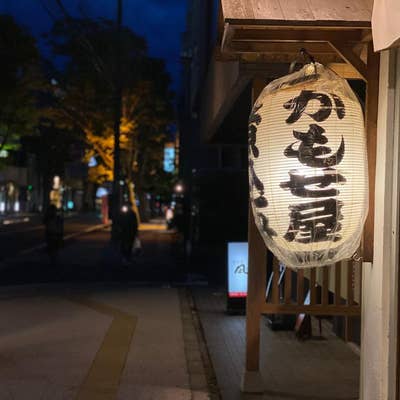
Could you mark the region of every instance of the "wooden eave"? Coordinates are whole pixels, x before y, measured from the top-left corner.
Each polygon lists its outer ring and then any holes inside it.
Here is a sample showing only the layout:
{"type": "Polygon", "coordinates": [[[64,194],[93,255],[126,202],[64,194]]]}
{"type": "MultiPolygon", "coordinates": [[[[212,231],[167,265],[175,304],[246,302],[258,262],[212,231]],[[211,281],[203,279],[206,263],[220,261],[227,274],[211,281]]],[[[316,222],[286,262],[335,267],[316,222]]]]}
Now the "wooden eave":
{"type": "Polygon", "coordinates": [[[357,27],[369,27],[372,14],[372,0],[221,0],[221,10],[223,14],[224,22],[236,25],[252,25],[271,26],[275,25],[286,26],[306,26],[357,27]]]}
{"type": "Polygon", "coordinates": [[[302,47],[306,48],[319,62],[337,67],[337,71],[344,71],[346,78],[359,78],[366,79],[366,43],[372,39],[371,30],[371,10],[363,0],[310,1],[262,0],[221,0],[221,21],[224,25],[221,41],[221,58],[231,59],[235,57],[242,60],[252,62],[259,60],[270,63],[289,63],[295,59],[302,47]],[[315,8],[317,4],[321,5],[320,9],[315,8]],[[345,68],[339,64],[347,64],[345,68]]]}

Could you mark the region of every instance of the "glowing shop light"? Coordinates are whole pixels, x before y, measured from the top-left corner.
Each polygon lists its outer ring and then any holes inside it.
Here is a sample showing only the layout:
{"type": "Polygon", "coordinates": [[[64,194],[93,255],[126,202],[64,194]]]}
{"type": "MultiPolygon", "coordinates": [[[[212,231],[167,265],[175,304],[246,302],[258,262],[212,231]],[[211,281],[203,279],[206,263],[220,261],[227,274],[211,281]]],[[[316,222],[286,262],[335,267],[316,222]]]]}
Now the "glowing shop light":
{"type": "Polygon", "coordinates": [[[362,109],[358,100],[346,81],[319,64],[308,64],[299,71],[271,82],[263,91],[254,105],[249,121],[249,167],[251,203],[256,224],[268,248],[286,265],[297,268],[328,265],[351,257],[358,248],[368,209],[368,179],[366,141],[362,109]]]}

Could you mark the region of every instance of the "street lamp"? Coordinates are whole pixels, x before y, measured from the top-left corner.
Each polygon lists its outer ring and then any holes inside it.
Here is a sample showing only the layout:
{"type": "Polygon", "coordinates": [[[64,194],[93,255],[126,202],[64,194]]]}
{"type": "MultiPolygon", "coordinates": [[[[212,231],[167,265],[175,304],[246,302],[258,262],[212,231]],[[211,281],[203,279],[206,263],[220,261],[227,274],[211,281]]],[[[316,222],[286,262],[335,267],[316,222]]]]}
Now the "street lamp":
{"type": "Polygon", "coordinates": [[[184,191],[184,187],[182,183],[177,183],[174,187],[174,192],[177,194],[183,194],[184,191]]]}

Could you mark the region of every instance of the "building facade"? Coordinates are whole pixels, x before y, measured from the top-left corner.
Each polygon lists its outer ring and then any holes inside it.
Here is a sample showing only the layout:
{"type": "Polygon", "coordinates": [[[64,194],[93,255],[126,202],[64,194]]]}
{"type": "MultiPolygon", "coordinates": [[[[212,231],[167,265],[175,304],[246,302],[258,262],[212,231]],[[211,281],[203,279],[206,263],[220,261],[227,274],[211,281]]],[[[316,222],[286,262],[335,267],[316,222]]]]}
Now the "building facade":
{"type": "MultiPolygon", "coordinates": [[[[398,3],[394,0],[362,0],[327,3],[320,7],[314,2],[296,1],[290,7],[279,1],[280,7],[268,7],[269,1],[255,3],[243,1],[220,0],[218,18],[207,18],[195,9],[209,3],[192,1],[192,13],[187,25],[195,32],[209,31],[210,23],[216,23],[217,31],[207,56],[203,54],[200,85],[188,84],[196,52],[194,35],[188,35],[185,49],[186,101],[201,108],[185,107],[188,125],[183,130],[182,141],[196,138],[197,143],[182,149],[183,164],[202,141],[221,149],[225,146],[245,146],[247,142],[247,120],[251,106],[260,91],[269,81],[287,74],[290,63],[298,57],[299,48],[306,47],[318,61],[328,66],[343,78],[349,79],[360,97],[365,96],[366,123],[369,161],[370,211],[364,231],[364,249],[358,277],[348,277],[347,285],[353,285],[353,290],[358,293],[354,301],[361,304],[361,341],[360,400],[394,400],[399,398],[399,254],[400,116],[400,52],[399,48],[400,31],[395,22],[400,16],[398,3]],[[373,31],[370,23],[373,15],[373,31]],[[200,20],[204,28],[198,26],[200,20]]],[[[260,340],[256,333],[259,310],[251,310],[251,303],[248,312],[248,345],[243,391],[260,391],[258,376],[258,359],[254,355],[254,343],[260,340]],[[249,319],[253,318],[253,328],[249,326],[249,319]]],[[[251,244],[255,234],[249,224],[250,265],[264,262],[261,248],[251,244]]],[[[237,170],[235,174],[241,193],[248,197],[247,177],[241,182],[237,170]]],[[[211,173],[217,181],[222,164],[216,162],[211,173]]],[[[195,164],[186,164],[185,176],[194,175],[195,164]]],[[[217,213],[215,201],[208,206],[217,213]]],[[[253,288],[265,289],[254,283],[253,288]]]]}

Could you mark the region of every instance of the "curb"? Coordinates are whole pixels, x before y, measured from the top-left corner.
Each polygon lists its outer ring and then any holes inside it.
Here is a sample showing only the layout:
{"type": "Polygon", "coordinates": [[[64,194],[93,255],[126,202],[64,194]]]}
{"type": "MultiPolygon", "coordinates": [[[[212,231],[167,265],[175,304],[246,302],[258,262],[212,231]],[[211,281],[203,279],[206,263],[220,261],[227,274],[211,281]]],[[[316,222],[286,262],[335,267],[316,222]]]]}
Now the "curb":
{"type": "MultiPolygon", "coordinates": [[[[41,220],[43,217],[42,213],[31,213],[25,214],[21,214],[7,217],[7,215],[0,215],[0,226],[3,225],[17,225],[29,222],[33,219],[37,219],[41,220]]],[[[76,212],[72,212],[65,215],[64,214],[64,219],[68,219],[76,216],[80,214],[76,212]]]]}
{"type": "Polygon", "coordinates": [[[189,286],[179,290],[179,294],[181,306],[185,352],[192,393],[192,400],[202,399],[217,400],[222,399],[217,380],[207,345],[202,325],[189,286]]]}

